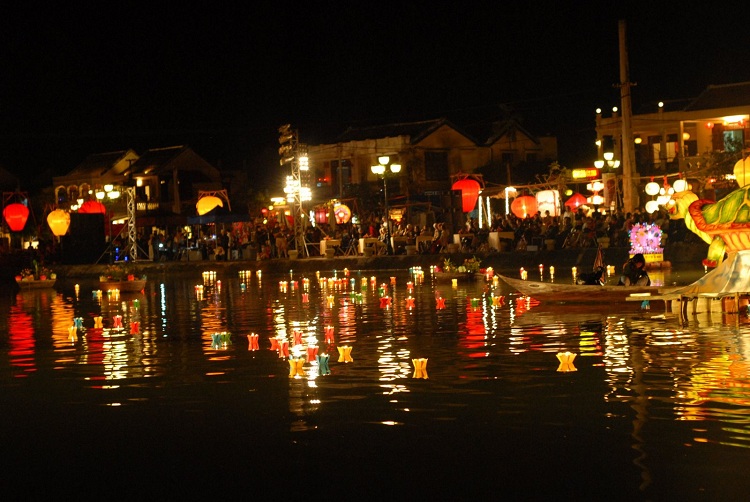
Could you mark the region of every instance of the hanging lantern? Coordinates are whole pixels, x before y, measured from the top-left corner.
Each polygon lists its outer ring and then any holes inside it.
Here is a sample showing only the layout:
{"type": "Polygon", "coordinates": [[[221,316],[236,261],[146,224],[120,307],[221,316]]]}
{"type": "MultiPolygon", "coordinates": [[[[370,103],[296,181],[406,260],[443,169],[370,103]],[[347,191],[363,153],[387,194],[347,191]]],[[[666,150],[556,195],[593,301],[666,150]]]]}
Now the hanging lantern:
{"type": "Polygon", "coordinates": [[[204,196],[199,199],[196,204],[196,208],[198,215],[202,216],[208,213],[217,207],[223,207],[223,202],[219,197],[213,196],[204,196]]]}
{"type": "Polygon", "coordinates": [[[58,237],[62,236],[66,234],[70,224],[70,215],[68,212],[61,209],[57,209],[48,213],[47,220],[48,224],[53,234],[58,237]]]}
{"type": "Polygon", "coordinates": [[[545,215],[545,211],[549,211],[551,216],[556,217],[560,215],[559,196],[559,190],[543,190],[536,193],[535,196],[537,203],[538,211],[545,215]]]}
{"type": "Polygon", "coordinates": [[[11,231],[18,232],[22,231],[27,221],[29,213],[29,209],[24,205],[20,203],[13,203],[6,206],[3,211],[3,216],[11,231]]]}
{"type": "Polygon", "coordinates": [[[481,186],[476,180],[466,177],[455,182],[452,186],[452,190],[460,190],[462,195],[462,212],[467,213],[473,211],[476,204],[481,186]]]}
{"type": "Polygon", "coordinates": [[[740,187],[744,187],[746,184],[750,184],[750,158],[744,158],[737,161],[734,165],[733,172],[740,187]]]}
{"type": "Polygon", "coordinates": [[[576,210],[579,206],[584,205],[587,203],[586,197],[579,193],[575,193],[566,201],[564,205],[568,207],[572,210],[576,210]]]}
{"type": "Polygon", "coordinates": [[[334,212],[335,218],[337,224],[343,224],[348,223],[351,217],[351,210],[345,204],[340,204],[335,207],[334,212]]]}
{"type": "Polygon", "coordinates": [[[319,224],[328,224],[328,210],[324,207],[317,207],[314,211],[315,222],[319,224]]]}
{"type": "Polygon", "coordinates": [[[659,184],[653,181],[651,181],[645,185],[645,193],[651,196],[657,195],[660,189],[659,184]]]}
{"type": "Polygon", "coordinates": [[[93,200],[88,200],[81,205],[78,210],[79,213],[94,214],[106,214],[106,208],[103,203],[93,200]]]}
{"type": "Polygon", "coordinates": [[[535,197],[529,195],[526,195],[515,198],[511,205],[511,212],[519,218],[523,219],[535,215],[538,210],[537,202],[535,197]]]}

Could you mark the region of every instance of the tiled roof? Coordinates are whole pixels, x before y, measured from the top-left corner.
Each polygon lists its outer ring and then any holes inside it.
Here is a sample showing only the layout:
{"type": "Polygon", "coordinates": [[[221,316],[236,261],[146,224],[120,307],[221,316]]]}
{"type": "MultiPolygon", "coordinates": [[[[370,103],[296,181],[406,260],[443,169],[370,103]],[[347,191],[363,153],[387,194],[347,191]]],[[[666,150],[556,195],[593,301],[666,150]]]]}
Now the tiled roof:
{"type": "Polygon", "coordinates": [[[98,177],[104,174],[126,155],[128,152],[127,150],[118,151],[94,154],[90,155],[81,163],[66,175],[66,177],[82,177],[91,176],[98,177]]]}
{"type": "Polygon", "coordinates": [[[408,136],[412,144],[417,143],[440,127],[446,125],[456,130],[471,140],[475,141],[472,137],[451,123],[445,117],[440,119],[403,123],[385,124],[361,127],[349,127],[346,131],[336,138],[336,142],[362,141],[363,140],[384,138],[389,137],[408,136]]]}
{"type": "Polygon", "coordinates": [[[132,166],[132,174],[143,174],[147,171],[151,174],[158,172],[167,167],[171,161],[185,151],[187,147],[181,145],[147,150],[132,166]]]}
{"type": "Polygon", "coordinates": [[[685,111],[691,111],[738,107],[750,105],[750,82],[717,85],[710,85],[696,98],[685,108],[685,111]]]}

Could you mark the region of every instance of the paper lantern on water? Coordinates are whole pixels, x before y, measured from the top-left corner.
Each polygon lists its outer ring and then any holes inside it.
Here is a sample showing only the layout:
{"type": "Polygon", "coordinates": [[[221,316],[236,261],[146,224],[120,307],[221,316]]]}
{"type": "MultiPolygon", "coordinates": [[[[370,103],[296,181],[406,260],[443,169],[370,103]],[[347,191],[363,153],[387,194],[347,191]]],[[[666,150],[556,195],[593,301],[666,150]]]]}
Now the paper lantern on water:
{"type": "Polygon", "coordinates": [[[106,214],[106,208],[103,203],[93,200],[88,200],[81,205],[78,210],[79,213],[94,214],[106,214]]]}
{"type": "Polygon", "coordinates": [[[70,224],[70,215],[68,212],[61,209],[57,209],[48,213],[47,220],[48,224],[53,234],[59,237],[66,234],[70,224]]]}
{"type": "Polygon", "coordinates": [[[476,180],[469,178],[464,178],[455,182],[452,186],[452,190],[460,190],[462,195],[462,212],[467,213],[473,211],[476,204],[481,186],[476,180]]]}
{"type": "Polygon", "coordinates": [[[22,231],[27,221],[29,213],[29,209],[24,205],[20,203],[13,203],[6,206],[3,211],[3,216],[11,231],[18,232],[22,231]]]}
{"type": "Polygon", "coordinates": [[[535,197],[528,195],[515,198],[511,205],[511,210],[516,217],[523,219],[535,215],[538,210],[538,205],[535,197]]]}
{"type": "Polygon", "coordinates": [[[343,224],[348,223],[351,217],[351,211],[349,207],[343,204],[335,206],[334,213],[337,224],[343,224]]]}
{"type": "Polygon", "coordinates": [[[202,216],[208,213],[217,207],[223,207],[223,203],[221,199],[215,196],[205,196],[200,198],[196,204],[197,213],[202,216]]]}

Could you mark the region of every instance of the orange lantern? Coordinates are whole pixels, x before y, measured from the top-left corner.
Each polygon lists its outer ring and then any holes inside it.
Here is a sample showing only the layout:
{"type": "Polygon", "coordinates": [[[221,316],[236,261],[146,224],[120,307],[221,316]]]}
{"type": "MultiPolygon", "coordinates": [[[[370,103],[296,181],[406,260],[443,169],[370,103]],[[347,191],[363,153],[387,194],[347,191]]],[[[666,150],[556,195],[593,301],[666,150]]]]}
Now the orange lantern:
{"type": "Polygon", "coordinates": [[[217,207],[223,207],[223,203],[221,199],[215,196],[204,196],[199,199],[196,204],[196,208],[199,215],[204,215],[208,213],[217,207]]]}
{"type": "Polygon", "coordinates": [[[6,206],[3,211],[3,216],[11,231],[18,232],[22,231],[27,221],[29,213],[29,209],[24,205],[20,203],[13,203],[6,206]]]}
{"type": "Polygon", "coordinates": [[[53,234],[59,237],[66,234],[70,224],[70,215],[68,212],[61,209],[57,209],[48,213],[47,220],[48,224],[53,234]]]}
{"type": "Polygon", "coordinates": [[[78,210],[79,213],[96,214],[106,214],[106,208],[103,203],[95,200],[88,200],[81,205],[78,210]]]}
{"type": "Polygon", "coordinates": [[[529,195],[526,195],[515,198],[511,205],[511,210],[516,217],[523,219],[535,215],[538,210],[537,202],[535,197],[529,195]]]}
{"type": "Polygon", "coordinates": [[[340,204],[335,207],[334,212],[337,224],[343,224],[348,223],[351,217],[351,210],[345,204],[340,204]]]}
{"type": "Polygon", "coordinates": [[[462,212],[467,213],[473,211],[476,204],[481,186],[476,180],[466,177],[455,182],[452,186],[452,190],[460,190],[462,195],[462,212]]]}

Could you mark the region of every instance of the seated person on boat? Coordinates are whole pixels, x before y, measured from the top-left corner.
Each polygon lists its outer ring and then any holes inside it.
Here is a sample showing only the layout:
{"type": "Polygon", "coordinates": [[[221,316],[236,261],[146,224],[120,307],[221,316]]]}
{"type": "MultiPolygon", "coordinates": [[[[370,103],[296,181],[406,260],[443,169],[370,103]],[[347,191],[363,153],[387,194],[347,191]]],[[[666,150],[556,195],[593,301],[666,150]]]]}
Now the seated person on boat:
{"type": "Polygon", "coordinates": [[[649,286],[651,283],[650,278],[645,268],[645,259],[643,254],[637,253],[624,264],[622,274],[617,285],[634,286],[649,286]]]}

